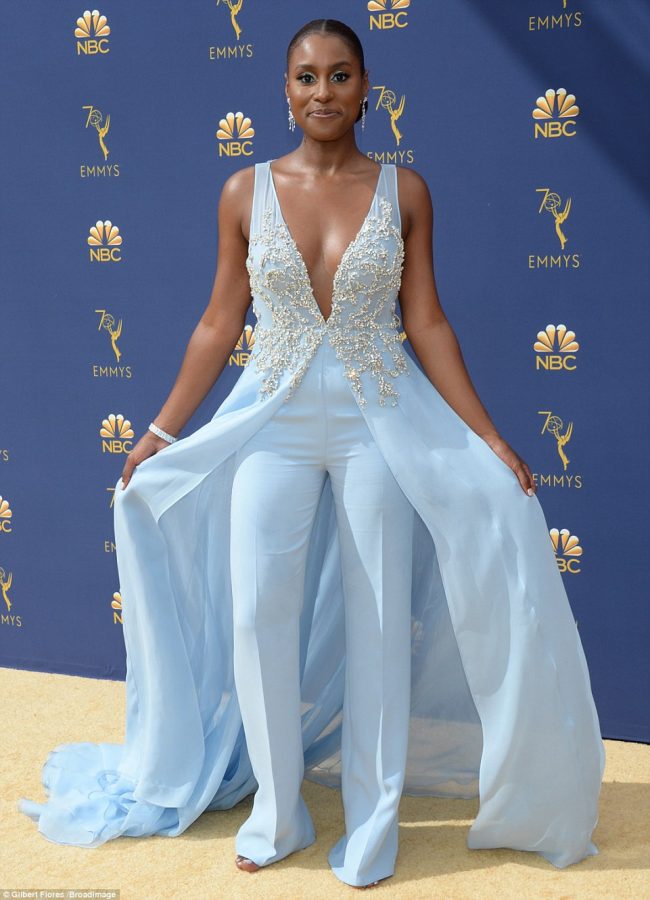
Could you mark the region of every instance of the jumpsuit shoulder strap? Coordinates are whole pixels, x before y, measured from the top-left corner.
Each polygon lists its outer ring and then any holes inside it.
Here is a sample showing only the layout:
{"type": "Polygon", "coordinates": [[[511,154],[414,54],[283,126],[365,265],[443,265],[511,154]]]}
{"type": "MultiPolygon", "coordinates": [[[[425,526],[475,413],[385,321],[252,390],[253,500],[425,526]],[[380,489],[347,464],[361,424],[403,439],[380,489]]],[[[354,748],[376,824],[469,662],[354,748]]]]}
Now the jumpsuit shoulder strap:
{"type": "Polygon", "coordinates": [[[265,162],[257,162],[254,166],[254,184],[250,228],[251,234],[261,232],[263,221],[263,214],[269,199],[270,160],[265,162]]]}
{"type": "Polygon", "coordinates": [[[393,223],[397,228],[401,235],[401,217],[399,208],[398,195],[397,166],[393,163],[384,163],[385,183],[385,195],[390,202],[392,207],[392,217],[393,223]]]}

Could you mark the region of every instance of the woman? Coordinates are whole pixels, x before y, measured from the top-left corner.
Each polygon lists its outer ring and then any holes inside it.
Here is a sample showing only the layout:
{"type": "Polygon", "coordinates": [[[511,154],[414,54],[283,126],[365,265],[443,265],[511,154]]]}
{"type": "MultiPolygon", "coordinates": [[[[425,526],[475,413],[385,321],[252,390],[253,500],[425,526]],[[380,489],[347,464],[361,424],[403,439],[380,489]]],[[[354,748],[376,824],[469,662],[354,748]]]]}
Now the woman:
{"type": "Polygon", "coordinates": [[[255,791],[252,812],[236,836],[237,866],[253,872],[313,843],[316,832],[300,792],[303,776],[342,787],[346,831],[328,855],[333,874],[351,886],[370,886],[393,874],[397,852],[398,808],[401,792],[481,797],[479,813],[468,835],[468,847],[536,850],[559,868],[598,852],[592,840],[605,757],[584,656],[528,466],[499,434],[473,388],[456,339],[438,301],[431,258],[432,209],[425,181],[411,169],[373,163],[355,147],[354,122],[365,117],[369,80],[355,32],[336,20],[314,20],[296,33],[288,48],[286,86],[290,122],[303,128],[302,145],[287,156],[243,169],[227,179],[220,202],[218,268],[211,300],[192,337],[177,382],[156,420],[130,454],[115,492],[115,528],[127,654],[127,716],[125,745],[78,743],[54,749],[42,775],[51,796],[47,804],[20,803],[49,839],[91,847],[120,835],[179,834],[205,810],[228,808],[255,791]],[[250,362],[211,422],[177,443],[178,434],[214,383],[244,328],[251,293],[258,322],[250,362]],[[398,289],[403,326],[424,373],[403,349],[395,307],[398,289]]]}

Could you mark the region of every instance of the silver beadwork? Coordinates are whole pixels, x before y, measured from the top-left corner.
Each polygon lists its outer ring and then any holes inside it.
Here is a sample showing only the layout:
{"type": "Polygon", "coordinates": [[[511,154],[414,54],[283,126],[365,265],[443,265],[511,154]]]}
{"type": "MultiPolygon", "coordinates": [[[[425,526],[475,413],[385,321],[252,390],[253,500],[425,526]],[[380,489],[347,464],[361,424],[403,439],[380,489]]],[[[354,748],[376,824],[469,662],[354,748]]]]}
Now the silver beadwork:
{"type": "Polygon", "coordinates": [[[260,232],[250,234],[247,262],[254,312],[257,319],[251,362],[259,373],[266,373],[259,394],[260,399],[272,396],[278,388],[282,374],[289,369],[292,373],[285,401],[292,397],[326,332],[360,405],[366,405],[361,376],[367,372],[377,381],[380,406],[389,400],[394,407],[400,394],[390,381],[409,372],[400,333],[401,322],[395,311],[395,299],[400,286],[404,257],[404,245],[399,229],[392,223],[392,204],[386,197],[378,196],[379,214],[368,214],[357,235],[345,251],[334,278],[330,316],[325,320],[314,296],[304,261],[285,223],[275,219],[272,204],[263,210],[260,232]],[[271,323],[262,324],[270,312],[271,323]]]}
{"type": "Polygon", "coordinates": [[[292,132],[295,128],[296,122],[291,109],[290,104],[290,100],[287,96],[287,103],[289,104],[288,117],[289,127],[292,132]]]}

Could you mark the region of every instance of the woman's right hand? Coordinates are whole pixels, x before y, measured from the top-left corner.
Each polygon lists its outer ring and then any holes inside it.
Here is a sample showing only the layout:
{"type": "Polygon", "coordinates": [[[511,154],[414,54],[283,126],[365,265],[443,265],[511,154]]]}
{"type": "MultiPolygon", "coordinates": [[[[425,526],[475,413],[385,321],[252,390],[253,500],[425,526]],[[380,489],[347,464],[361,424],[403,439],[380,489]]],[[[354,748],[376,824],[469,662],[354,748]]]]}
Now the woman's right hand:
{"type": "Polygon", "coordinates": [[[121,476],[122,480],[122,490],[124,490],[130,480],[134,470],[142,461],[151,456],[170,446],[169,442],[148,430],[137,443],[129,453],[121,476]]]}

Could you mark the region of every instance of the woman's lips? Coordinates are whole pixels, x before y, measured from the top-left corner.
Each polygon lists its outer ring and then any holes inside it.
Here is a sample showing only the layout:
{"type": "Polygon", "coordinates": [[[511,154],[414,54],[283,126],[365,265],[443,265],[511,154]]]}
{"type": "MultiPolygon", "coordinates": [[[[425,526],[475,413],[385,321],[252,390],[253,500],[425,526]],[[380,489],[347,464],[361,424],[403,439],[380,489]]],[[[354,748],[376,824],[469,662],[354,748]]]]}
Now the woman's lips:
{"type": "Polygon", "coordinates": [[[317,118],[326,118],[335,116],[338,114],[334,111],[324,112],[317,111],[313,111],[310,115],[317,118]]]}

